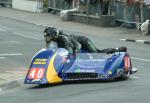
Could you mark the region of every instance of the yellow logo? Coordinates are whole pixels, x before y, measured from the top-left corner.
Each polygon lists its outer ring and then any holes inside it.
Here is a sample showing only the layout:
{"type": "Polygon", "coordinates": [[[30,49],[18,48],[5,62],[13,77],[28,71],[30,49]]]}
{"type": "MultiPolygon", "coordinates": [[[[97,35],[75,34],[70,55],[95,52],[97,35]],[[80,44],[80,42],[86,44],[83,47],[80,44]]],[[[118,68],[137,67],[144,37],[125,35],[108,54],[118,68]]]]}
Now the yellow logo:
{"type": "Polygon", "coordinates": [[[38,58],[34,60],[36,61],[33,62],[33,64],[44,65],[46,64],[47,59],[42,59],[38,58]]]}

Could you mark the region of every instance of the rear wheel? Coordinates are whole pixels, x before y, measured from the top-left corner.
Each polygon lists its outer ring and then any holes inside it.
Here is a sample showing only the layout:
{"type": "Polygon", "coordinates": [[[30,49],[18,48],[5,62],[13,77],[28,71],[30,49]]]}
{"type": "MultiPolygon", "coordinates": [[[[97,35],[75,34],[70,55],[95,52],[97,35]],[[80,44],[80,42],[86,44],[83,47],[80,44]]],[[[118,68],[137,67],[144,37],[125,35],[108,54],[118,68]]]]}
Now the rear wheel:
{"type": "Polygon", "coordinates": [[[122,80],[123,79],[125,80],[129,78],[130,72],[131,71],[129,71],[125,72],[122,76],[122,80]]]}
{"type": "Polygon", "coordinates": [[[123,73],[124,74],[119,77],[115,78],[115,80],[127,80],[129,78],[130,72],[131,71],[127,71],[123,73]]]}

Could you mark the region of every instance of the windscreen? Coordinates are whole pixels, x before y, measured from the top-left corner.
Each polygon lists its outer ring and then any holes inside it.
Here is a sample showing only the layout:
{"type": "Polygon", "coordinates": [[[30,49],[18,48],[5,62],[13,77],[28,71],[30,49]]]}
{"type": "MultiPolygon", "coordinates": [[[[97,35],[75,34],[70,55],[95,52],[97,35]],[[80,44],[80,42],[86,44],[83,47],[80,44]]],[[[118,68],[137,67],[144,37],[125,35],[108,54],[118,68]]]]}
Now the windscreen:
{"type": "Polygon", "coordinates": [[[56,42],[50,42],[48,48],[49,50],[53,50],[54,51],[58,50],[58,46],[56,42]]]}
{"type": "Polygon", "coordinates": [[[100,61],[101,60],[102,61],[106,58],[108,58],[108,55],[101,53],[102,54],[98,53],[78,53],[80,54],[76,54],[76,60],[80,60],[83,61],[81,60],[87,61],[91,60],[89,61],[94,61],[97,60],[95,61],[99,60],[100,61]]]}
{"type": "Polygon", "coordinates": [[[95,67],[93,68],[98,67],[104,67],[106,63],[108,56],[106,54],[94,53],[80,53],[82,54],[77,54],[76,57],[76,64],[80,67],[91,68],[95,67]]]}

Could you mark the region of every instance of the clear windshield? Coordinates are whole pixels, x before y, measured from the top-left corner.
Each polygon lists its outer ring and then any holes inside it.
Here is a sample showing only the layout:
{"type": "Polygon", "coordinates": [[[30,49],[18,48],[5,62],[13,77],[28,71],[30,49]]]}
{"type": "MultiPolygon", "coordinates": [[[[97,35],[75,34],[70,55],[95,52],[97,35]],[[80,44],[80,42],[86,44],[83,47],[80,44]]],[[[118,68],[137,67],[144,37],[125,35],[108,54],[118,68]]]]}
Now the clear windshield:
{"type": "Polygon", "coordinates": [[[109,57],[105,54],[97,53],[80,53],[82,54],[77,54],[76,57],[76,63],[75,61],[76,66],[82,68],[83,69],[84,68],[88,69],[92,68],[96,68],[94,69],[102,67],[102,68],[106,65],[107,57],[109,57]]]}
{"type": "Polygon", "coordinates": [[[109,57],[105,54],[97,53],[80,53],[76,55],[76,60],[85,60],[83,61],[87,60],[85,61],[91,60],[89,61],[101,60],[105,60],[103,59],[109,57]]]}
{"type": "Polygon", "coordinates": [[[49,51],[50,50],[56,51],[58,48],[58,46],[56,42],[50,42],[49,46],[48,47],[49,51]]]}

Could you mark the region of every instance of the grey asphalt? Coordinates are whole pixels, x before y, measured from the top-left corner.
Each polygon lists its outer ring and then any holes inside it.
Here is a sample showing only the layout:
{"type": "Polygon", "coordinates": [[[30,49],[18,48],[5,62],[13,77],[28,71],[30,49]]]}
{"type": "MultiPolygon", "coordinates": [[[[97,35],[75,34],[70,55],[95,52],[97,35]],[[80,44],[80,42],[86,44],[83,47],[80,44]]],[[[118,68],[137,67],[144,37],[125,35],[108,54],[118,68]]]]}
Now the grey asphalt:
{"type": "Polygon", "coordinates": [[[0,8],[0,15],[1,17],[5,17],[13,19],[20,21],[31,23],[36,25],[40,25],[42,26],[46,25],[53,26],[59,28],[63,28],[63,29],[71,32],[73,32],[71,31],[79,33],[78,32],[88,35],[94,35],[99,37],[100,36],[104,37],[117,36],[119,35],[121,39],[128,39],[139,40],[143,40],[150,41],[150,36],[143,36],[141,32],[133,29],[128,29],[117,27],[110,27],[108,28],[95,26],[84,24],[73,22],[65,22],[61,21],[61,18],[57,15],[52,15],[48,13],[34,13],[25,11],[15,10],[17,9],[5,8],[0,8]],[[130,35],[130,38],[126,37],[127,34],[130,35]],[[120,35],[121,34],[123,35],[120,35]]]}
{"type": "Polygon", "coordinates": [[[33,25],[29,25],[21,24],[20,22],[16,21],[12,22],[12,20],[5,18],[0,17],[0,49],[1,47],[0,54],[0,85],[3,84],[11,82],[15,80],[20,80],[18,79],[24,78],[24,76],[27,71],[28,65],[32,58],[34,53],[35,53],[43,47],[44,47],[43,35],[42,34],[44,28],[42,28],[38,26],[33,25]],[[37,48],[34,48],[35,47],[37,48]]]}
{"type": "MultiPolygon", "coordinates": [[[[44,87],[42,88],[31,85],[20,84],[20,87],[9,90],[1,91],[0,94],[0,103],[20,103],[18,102],[27,103],[56,103],[60,102],[63,103],[67,102],[76,103],[108,103],[112,102],[121,103],[119,102],[126,103],[149,103],[150,99],[149,100],[150,90],[150,74],[149,76],[150,68],[149,70],[150,64],[150,54],[149,56],[150,49],[148,44],[136,43],[128,42],[124,41],[120,41],[120,39],[127,38],[141,39],[148,40],[150,36],[143,36],[138,32],[132,29],[131,30],[123,28],[118,27],[112,28],[104,28],[77,23],[71,22],[62,22],[59,17],[55,15],[45,14],[40,14],[22,11],[16,10],[12,10],[8,8],[0,8],[0,43],[0,49],[1,47],[0,54],[10,54],[19,53],[24,54],[19,56],[2,56],[6,58],[0,60],[0,68],[1,72],[8,71],[27,71],[30,61],[33,55],[40,49],[44,47],[43,35],[43,31],[44,27],[35,25],[32,23],[48,24],[53,26],[65,28],[65,32],[86,35],[95,43],[98,48],[115,47],[123,46],[127,46],[133,62],[133,67],[138,68],[139,72],[136,74],[132,75],[130,79],[126,81],[106,82],[81,83],[70,83],[44,87]],[[31,18],[35,17],[35,21],[31,18]],[[28,22],[20,22],[24,20],[28,22]],[[47,22],[42,22],[46,20],[47,17],[47,22]],[[32,19],[31,21],[27,19],[32,19]],[[44,16],[37,16],[42,15],[44,16]],[[7,19],[12,18],[14,19],[7,19]]],[[[18,77],[16,73],[16,77],[18,77]]]]}
{"type": "MultiPolygon", "coordinates": [[[[149,36],[143,36],[140,31],[136,31],[133,29],[128,29],[117,27],[106,28],[94,26],[72,22],[63,22],[58,15],[52,15],[48,13],[35,13],[8,8],[2,8],[1,6],[0,11],[1,23],[0,27],[1,37],[1,45],[8,44],[12,44],[8,46],[9,48],[5,49],[1,49],[1,53],[2,52],[8,51],[6,53],[11,50],[11,52],[20,53],[24,53],[24,51],[27,51],[28,45],[26,48],[23,43],[24,42],[26,42],[27,37],[23,38],[18,37],[16,38],[20,40],[19,41],[15,40],[14,41],[10,40],[2,40],[4,39],[8,39],[11,37],[4,37],[7,35],[5,34],[14,35],[12,39],[15,38],[16,32],[18,36],[19,35],[22,34],[20,35],[24,36],[24,34],[29,34],[28,37],[29,37],[31,33],[31,36],[27,43],[30,45],[31,44],[33,44],[32,39],[36,41],[37,39],[41,39],[39,41],[43,39],[43,34],[42,34],[45,27],[43,26],[48,25],[53,26],[58,28],[62,28],[68,33],[82,34],[90,37],[91,39],[102,38],[101,42],[102,41],[104,40],[105,43],[105,38],[115,38],[119,40],[122,39],[126,39],[143,40],[150,41],[150,40],[149,36]],[[19,49],[14,48],[14,46],[21,47],[25,47],[18,50],[19,49]],[[12,18],[15,22],[11,22],[12,18]],[[21,21],[22,23],[19,22],[21,21]],[[32,37],[33,35],[33,39],[32,37]]],[[[92,41],[100,48],[111,47],[110,43],[109,42],[106,44],[101,43],[100,45],[96,43],[96,40],[92,41]]],[[[17,68],[28,68],[24,66],[22,66],[22,63],[16,65],[21,67],[14,67],[17,68]]],[[[1,57],[1,64],[5,64],[6,63],[2,61],[3,59],[3,57],[1,57]]],[[[11,65],[15,66],[15,63],[13,63],[14,61],[13,60],[9,63],[11,63],[11,65]]],[[[31,50],[31,53],[27,53],[31,56],[32,52],[31,50]]],[[[40,45],[42,44],[40,43],[34,43],[40,45]]],[[[115,44],[117,45],[115,46],[123,46],[121,45],[115,44]]],[[[23,61],[28,59],[21,59],[23,61]]],[[[22,56],[17,56],[20,57],[24,57],[24,55],[22,56]]],[[[19,62],[21,61],[19,58],[18,61],[19,62]]],[[[3,48],[5,47],[0,47],[3,48]]],[[[6,67],[9,68],[11,67],[6,67]]],[[[3,70],[2,68],[1,71],[3,70]]]]}

